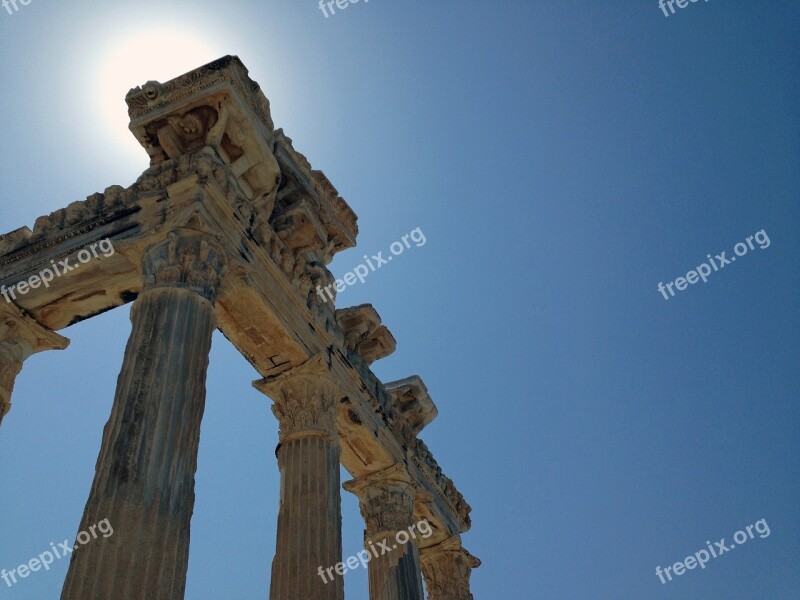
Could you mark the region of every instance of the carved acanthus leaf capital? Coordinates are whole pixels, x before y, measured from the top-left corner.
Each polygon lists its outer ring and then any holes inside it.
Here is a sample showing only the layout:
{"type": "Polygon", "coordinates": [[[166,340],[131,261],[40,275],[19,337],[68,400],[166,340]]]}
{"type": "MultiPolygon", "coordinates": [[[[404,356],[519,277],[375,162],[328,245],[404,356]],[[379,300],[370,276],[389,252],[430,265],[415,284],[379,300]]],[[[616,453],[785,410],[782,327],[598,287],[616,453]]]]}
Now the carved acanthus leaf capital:
{"type": "Polygon", "coordinates": [[[160,288],[182,288],[192,291],[214,303],[220,284],[228,270],[228,262],[224,249],[215,237],[205,232],[184,228],[176,228],[168,234],[167,239],[152,247],[145,256],[143,264],[144,291],[160,288]]]}
{"type": "Polygon", "coordinates": [[[292,438],[310,434],[315,435],[321,434],[335,440],[337,439],[336,410],[340,394],[329,373],[325,356],[319,355],[294,368],[273,378],[259,380],[253,383],[254,387],[269,396],[274,402],[272,409],[280,424],[279,435],[282,443],[292,438]]]}
{"type": "Polygon", "coordinates": [[[409,528],[413,522],[416,492],[409,475],[402,465],[396,465],[383,471],[344,483],[344,489],[359,497],[361,512],[366,524],[366,537],[371,540],[409,528]]]}
{"type": "Polygon", "coordinates": [[[421,552],[421,564],[423,573],[429,593],[429,600],[474,600],[470,590],[470,578],[473,569],[480,566],[481,561],[472,555],[461,545],[460,539],[457,535],[435,546],[424,548],[421,552]]]}

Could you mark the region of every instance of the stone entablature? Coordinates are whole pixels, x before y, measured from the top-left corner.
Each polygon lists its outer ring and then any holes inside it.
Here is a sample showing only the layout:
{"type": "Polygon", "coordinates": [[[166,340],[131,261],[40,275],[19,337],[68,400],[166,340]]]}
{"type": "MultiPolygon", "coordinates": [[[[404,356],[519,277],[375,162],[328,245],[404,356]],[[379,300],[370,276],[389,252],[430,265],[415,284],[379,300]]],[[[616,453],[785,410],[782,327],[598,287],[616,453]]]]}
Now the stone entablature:
{"type": "Polygon", "coordinates": [[[434,420],[438,415],[438,409],[431,398],[423,381],[419,376],[413,376],[384,384],[391,396],[394,408],[401,413],[412,428],[414,436],[418,435],[422,429],[434,420]]]}
{"type": "Polygon", "coordinates": [[[16,377],[21,371],[24,361],[32,355],[46,350],[65,349],[69,344],[69,340],[43,327],[31,317],[14,305],[0,298],[0,423],[10,409],[12,395],[16,377]]]}
{"type": "Polygon", "coordinates": [[[291,140],[273,126],[269,104],[257,83],[249,78],[247,70],[237,57],[227,56],[166,83],[148,82],[144,87],[131,90],[126,98],[131,119],[130,129],[151,157],[154,164],[209,146],[213,147],[238,178],[247,196],[262,213],[262,218],[271,222],[274,213],[279,226],[275,228],[284,240],[284,223],[295,227],[301,213],[307,220],[303,224],[322,260],[327,265],[335,252],[354,246],[358,230],[356,216],[322,172],[313,170],[305,157],[294,149],[291,140]]]}
{"type": "MultiPolygon", "coordinates": [[[[237,57],[226,57],[164,84],[151,82],[128,93],[132,130],[150,155],[151,165],[130,188],[114,186],[37,220],[31,231],[27,226],[0,237],[0,285],[12,285],[97,240],[110,239],[117,251],[110,257],[88,263],[19,298],[13,310],[40,334],[31,350],[65,347],[66,341],[53,332],[136,299],[146,290],[190,290],[214,304],[214,323],[264,378],[257,386],[273,398],[283,437],[312,426],[329,435],[341,452],[341,462],[356,479],[405,463],[409,480],[416,493],[415,518],[429,520],[435,533],[426,543],[436,545],[470,529],[470,507],[417,435],[436,415],[436,408],[418,376],[384,386],[368,366],[393,352],[397,343],[371,304],[339,310],[312,291],[335,280],[327,267],[335,253],[355,245],[357,218],[322,172],[313,170],[281,130],[274,130],[268,102],[237,57]],[[321,360],[332,391],[305,399],[303,389],[329,389],[296,376],[321,360]],[[307,424],[308,411],[324,399],[328,421],[307,424]],[[292,374],[292,383],[278,384],[283,374],[292,374]]],[[[22,361],[9,361],[2,378],[14,380],[22,361]]]]}
{"type": "Polygon", "coordinates": [[[368,365],[392,354],[396,348],[396,340],[386,326],[382,324],[382,319],[372,305],[368,304],[336,310],[336,319],[345,337],[345,345],[347,349],[356,352],[368,365]]]}

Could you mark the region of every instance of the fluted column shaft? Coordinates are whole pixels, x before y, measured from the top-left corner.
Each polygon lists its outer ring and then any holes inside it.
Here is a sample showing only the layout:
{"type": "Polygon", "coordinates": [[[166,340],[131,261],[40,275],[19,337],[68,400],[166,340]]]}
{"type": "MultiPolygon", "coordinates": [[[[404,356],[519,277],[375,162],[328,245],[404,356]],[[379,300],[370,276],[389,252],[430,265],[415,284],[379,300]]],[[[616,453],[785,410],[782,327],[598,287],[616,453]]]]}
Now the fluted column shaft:
{"type": "Polygon", "coordinates": [[[473,600],[474,598],[470,590],[470,579],[472,570],[480,566],[481,562],[462,547],[459,538],[455,536],[436,546],[423,549],[421,555],[423,573],[428,591],[428,600],[473,600]]]}
{"type": "Polygon", "coordinates": [[[183,230],[149,252],[144,265],[145,287],[131,310],[132,329],[118,382],[111,416],[105,428],[94,480],[81,524],[82,532],[107,518],[115,533],[108,538],[98,538],[74,551],[61,600],[179,600],[184,597],[189,546],[190,523],[194,502],[194,479],[205,398],[205,382],[212,335],[215,328],[214,294],[219,280],[225,269],[222,251],[197,232],[183,230]]]}
{"type": "Polygon", "coordinates": [[[345,488],[359,496],[362,515],[365,520],[365,548],[372,556],[368,564],[370,600],[423,600],[423,594],[418,543],[419,535],[414,529],[415,490],[406,477],[399,479],[392,478],[403,473],[400,469],[392,468],[385,472],[345,483],[345,488]]]}
{"type": "Polygon", "coordinates": [[[0,298],[0,424],[2,424],[3,418],[9,411],[11,406],[11,398],[16,378],[21,371],[24,361],[33,354],[41,351],[53,349],[63,349],[68,346],[69,340],[44,327],[18,308],[0,298]]]}
{"type": "Polygon", "coordinates": [[[317,600],[344,600],[344,586],[341,577],[325,581],[318,575],[320,570],[337,565],[342,560],[340,470],[340,449],[336,427],[335,413],[338,395],[325,370],[323,359],[318,357],[272,380],[256,382],[256,386],[274,400],[273,410],[280,423],[280,443],[276,452],[281,473],[280,501],[278,519],[276,551],[272,566],[270,600],[295,600],[302,598],[317,600]]]}

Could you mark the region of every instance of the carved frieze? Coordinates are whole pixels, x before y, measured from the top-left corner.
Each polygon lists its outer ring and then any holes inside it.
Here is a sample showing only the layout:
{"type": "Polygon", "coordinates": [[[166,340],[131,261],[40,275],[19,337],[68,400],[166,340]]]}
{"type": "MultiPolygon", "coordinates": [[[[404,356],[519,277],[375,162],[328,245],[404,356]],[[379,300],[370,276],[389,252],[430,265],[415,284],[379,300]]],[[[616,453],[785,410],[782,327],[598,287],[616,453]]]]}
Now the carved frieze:
{"type": "Polygon", "coordinates": [[[268,101],[237,56],[227,56],[165,83],[151,82],[131,90],[127,97],[132,130],[151,157],[153,164],[195,150],[203,144],[214,147],[248,188],[251,200],[265,212],[270,213],[275,204],[279,188],[284,185],[313,204],[313,211],[326,231],[332,253],[354,246],[357,233],[357,219],[355,214],[330,183],[322,172],[313,170],[306,157],[293,148],[292,142],[282,131],[274,129],[268,101]]]}
{"type": "Polygon", "coordinates": [[[147,82],[144,86],[132,89],[126,97],[129,117],[135,119],[163,108],[216,86],[223,82],[229,83],[245,100],[250,108],[261,121],[267,125],[270,130],[274,129],[269,102],[260,90],[259,85],[250,79],[246,68],[236,56],[226,56],[163,84],[155,81],[147,82]]]}
{"type": "Polygon", "coordinates": [[[415,436],[410,442],[410,449],[414,457],[414,461],[429,483],[432,489],[439,490],[442,498],[447,502],[454,514],[458,516],[464,524],[466,531],[471,525],[470,513],[472,509],[463,496],[457,489],[452,480],[445,475],[425,443],[415,436]]]}
{"type": "MultiPolygon", "coordinates": [[[[363,438],[378,456],[381,443],[396,457],[406,452],[415,483],[431,490],[436,498],[430,502],[456,517],[440,524],[443,529],[468,528],[470,507],[416,435],[436,414],[422,383],[393,382],[384,387],[367,366],[394,351],[397,342],[370,305],[336,311],[315,292],[336,282],[327,266],[336,252],[354,246],[358,230],[356,216],[323,172],[315,170],[281,130],[274,130],[267,100],[236,57],[227,57],[166,83],[150,82],[128,94],[131,129],[150,155],[152,166],[129,188],[114,186],[37,220],[32,230],[25,227],[0,237],[0,267],[5,273],[26,268],[25,263],[71,251],[94,230],[104,226],[103,235],[119,235],[121,255],[129,258],[123,290],[128,302],[136,293],[135,265],[142,264],[144,291],[162,286],[186,288],[213,301],[228,267],[225,252],[238,261],[230,239],[242,233],[236,249],[247,262],[263,249],[296,290],[301,301],[282,297],[281,309],[311,307],[311,331],[324,337],[324,345],[345,369],[352,368],[352,381],[343,382],[365,423],[371,410],[380,416],[369,421],[382,429],[363,438]],[[195,199],[172,191],[188,189],[192,181],[205,188],[196,192],[215,220],[222,214],[233,215],[224,250],[209,231],[176,219],[195,199]],[[142,254],[149,244],[146,233],[157,233],[163,241],[142,254]],[[355,399],[355,381],[364,398],[355,399]],[[163,228],[178,228],[167,235],[163,228]],[[223,196],[228,206],[218,204],[223,196]]],[[[243,309],[233,296],[225,296],[225,326],[244,324],[275,344],[274,354],[285,358],[283,340],[297,342],[293,359],[273,361],[282,373],[256,385],[275,399],[274,411],[280,423],[281,439],[312,434],[336,437],[336,415],[340,393],[330,377],[325,359],[317,358],[291,370],[305,346],[318,348],[303,320],[293,313],[290,319],[249,320],[248,307],[257,305],[265,314],[277,307],[251,296],[243,309]]],[[[20,367],[23,346],[0,345],[0,386],[9,387],[20,367]]],[[[398,507],[389,513],[409,510],[406,496],[377,486],[372,504],[398,507]]],[[[282,286],[262,257],[252,265],[270,270],[267,280],[282,286]]],[[[69,302],[79,303],[84,292],[67,289],[69,302]]],[[[113,305],[110,301],[79,314],[90,316],[113,305]]],[[[248,358],[267,375],[262,356],[258,361],[248,358]]],[[[387,527],[389,523],[373,517],[374,527],[387,527]]],[[[243,354],[258,351],[244,343],[243,354]]],[[[244,273],[251,267],[243,263],[235,265],[244,273]]]]}

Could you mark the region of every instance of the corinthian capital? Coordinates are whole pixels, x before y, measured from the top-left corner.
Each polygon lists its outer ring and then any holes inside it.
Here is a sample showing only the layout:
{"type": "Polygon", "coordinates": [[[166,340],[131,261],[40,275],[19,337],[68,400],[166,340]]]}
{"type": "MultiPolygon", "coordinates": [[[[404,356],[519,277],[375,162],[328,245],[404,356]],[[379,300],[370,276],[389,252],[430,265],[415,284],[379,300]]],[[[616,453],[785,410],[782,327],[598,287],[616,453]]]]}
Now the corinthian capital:
{"type": "Polygon", "coordinates": [[[410,482],[410,478],[402,465],[396,465],[383,471],[344,483],[344,489],[359,497],[361,513],[365,521],[367,540],[373,540],[409,528],[413,521],[416,493],[414,486],[410,482]]]}
{"type": "Polygon", "coordinates": [[[282,443],[296,437],[321,434],[332,439],[337,439],[336,416],[336,408],[339,395],[337,386],[333,383],[323,355],[319,355],[307,361],[302,365],[281,374],[273,378],[256,381],[253,385],[272,399],[274,403],[272,409],[280,425],[279,435],[282,443]]]}
{"type": "Polygon", "coordinates": [[[147,253],[143,263],[144,291],[160,288],[183,288],[194,292],[213,303],[216,298],[218,289],[221,281],[228,270],[228,262],[224,250],[215,237],[205,232],[184,228],[177,228],[169,233],[167,239],[151,248],[147,253]]]}
{"type": "Polygon", "coordinates": [[[458,537],[453,537],[435,546],[423,549],[421,553],[421,564],[427,587],[429,593],[428,600],[474,600],[470,590],[470,578],[472,570],[480,566],[481,561],[464,549],[458,537]]]}

